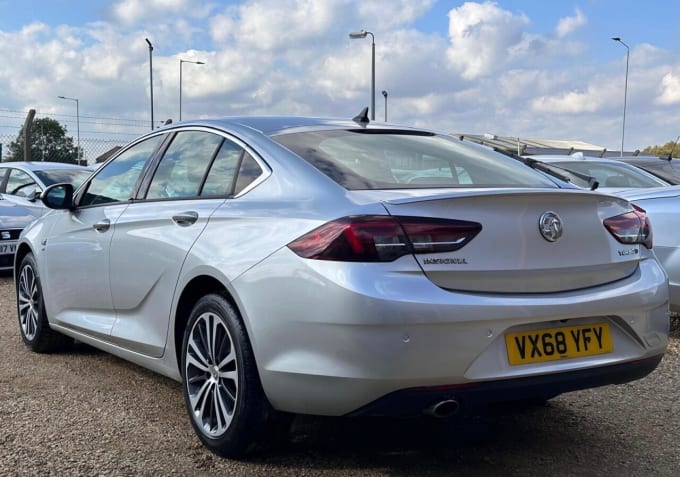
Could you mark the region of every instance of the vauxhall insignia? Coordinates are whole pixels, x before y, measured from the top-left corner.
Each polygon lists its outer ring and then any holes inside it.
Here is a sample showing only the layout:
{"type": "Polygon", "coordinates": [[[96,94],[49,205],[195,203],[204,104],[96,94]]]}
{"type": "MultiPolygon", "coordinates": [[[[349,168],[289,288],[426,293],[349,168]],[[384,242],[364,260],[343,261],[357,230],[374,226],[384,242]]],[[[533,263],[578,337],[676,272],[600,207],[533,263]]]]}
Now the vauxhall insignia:
{"type": "Polygon", "coordinates": [[[557,214],[551,211],[547,211],[542,214],[539,220],[539,230],[544,239],[550,242],[556,242],[562,235],[563,229],[563,225],[561,220],[557,214]]]}

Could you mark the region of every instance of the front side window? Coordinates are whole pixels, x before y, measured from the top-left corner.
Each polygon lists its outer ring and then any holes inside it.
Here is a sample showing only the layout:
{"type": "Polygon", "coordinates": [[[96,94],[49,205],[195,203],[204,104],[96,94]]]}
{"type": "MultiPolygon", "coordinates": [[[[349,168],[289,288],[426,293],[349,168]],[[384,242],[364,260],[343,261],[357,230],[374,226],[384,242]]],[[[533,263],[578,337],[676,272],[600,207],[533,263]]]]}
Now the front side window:
{"type": "Polygon", "coordinates": [[[198,196],[206,172],[223,138],[215,134],[201,131],[182,131],[176,135],[163,157],[151,181],[146,199],[181,198],[198,196]]]}
{"type": "Polygon", "coordinates": [[[549,179],[517,161],[490,150],[451,138],[425,132],[362,129],[358,130],[330,130],[283,134],[272,138],[310,163],[339,184],[348,189],[390,189],[488,187],[557,187],[549,179]]]}
{"type": "Polygon", "coordinates": [[[115,202],[128,201],[133,197],[135,187],[146,163],[163,139],[164,135],[159,135],[147,139],[129,148],[99,170],[90,182],[84,195],[79,205],[84,206],[115,202]]]}

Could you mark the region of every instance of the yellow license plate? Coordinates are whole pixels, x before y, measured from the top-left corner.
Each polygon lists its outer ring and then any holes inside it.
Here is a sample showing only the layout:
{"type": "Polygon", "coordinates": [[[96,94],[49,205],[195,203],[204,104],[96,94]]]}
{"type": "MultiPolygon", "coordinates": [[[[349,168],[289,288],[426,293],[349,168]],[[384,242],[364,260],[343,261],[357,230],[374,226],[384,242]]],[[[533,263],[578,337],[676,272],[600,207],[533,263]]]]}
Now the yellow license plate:
{"type": "Polygon", "coordinates": [[[609,325],[604,323],[574,326],[509,333],[505,335],[508,358],[510,365],[518,365],[610,353],[614,350],[609,325]]]}

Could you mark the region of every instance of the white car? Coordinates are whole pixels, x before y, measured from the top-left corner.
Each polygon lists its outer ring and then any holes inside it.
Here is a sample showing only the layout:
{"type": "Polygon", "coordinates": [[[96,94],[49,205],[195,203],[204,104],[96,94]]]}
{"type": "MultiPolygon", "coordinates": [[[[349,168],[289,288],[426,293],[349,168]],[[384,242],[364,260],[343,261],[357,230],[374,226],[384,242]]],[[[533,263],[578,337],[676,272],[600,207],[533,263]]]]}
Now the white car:
{"type": "Polygon", "coordinates": [[[654,238],[654,251],[669,277],[670,297],[670,309],[674,312],[680,312],[680,186],[671,184],[660,178],[639,168],[615,159],[589,157],[579,153],[570,156],[550,155],[536,155],[531,158],[570,172],[592,177],[599,183],[596,190],[622,197],[643,208],[651,221],[654,238]]]}
{"type": "Polygon", "coordinates": [[[69,183],[77,188],[94,171],[90,168],[73,164],[53,162],[6,162],[0,163],[0,197],[8,201],[22,206],[29,210],[36,218],[48,211],[39,199],[41,192],[49,185],[60,183],[69,183]]]}
{"type": "Polygon", "coordinates": [[[654,370],[668,347],[668,279],[654,256],[646,215],[623,199],[572,187],[565,189],[544,175],[499,154],[440,133],[380,123],[370,125],[365,111],[353,120],[288,117],[240,117],[177,123],[140,137],[105,163],[76,192],[70,184],[48,186],[40,200],[52,209],[25,230],[18,246],[15,272],[20,334],[27,347],[36,352],[53,351],[74,338],[181,381],[188,416],[200,441],[220,455],[240,456],[263,438],[289,414],[436,416],[481,412],[497,402],[528,399],[548,399],[563,392],[638,379],[654,370]]]}

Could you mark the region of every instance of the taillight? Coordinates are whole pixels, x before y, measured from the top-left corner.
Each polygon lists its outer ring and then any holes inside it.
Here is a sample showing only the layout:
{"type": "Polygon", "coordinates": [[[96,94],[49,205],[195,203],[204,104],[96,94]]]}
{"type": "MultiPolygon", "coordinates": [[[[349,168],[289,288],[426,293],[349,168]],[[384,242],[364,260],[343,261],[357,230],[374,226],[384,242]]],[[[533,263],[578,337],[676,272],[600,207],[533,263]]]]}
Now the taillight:
{"type": "Polygon", "coordinates": [[[331,221],[295,240],[287,246],[302,258],[337,261],[388,262],[410,253],[433,253],[454,251],[460,249],[477,235],[482,228],[480,223],[446,219],[399,216],[350,216],[331,221]]]}
{"type": "Polygon", "coordinates": [[[645,210],[632,203],[634,210],[614,217],[609,218],[604,220],[604,224],[607,229],[620,243],[629,244],[643,244],[647,249],[652,249],[652,231],[649,219],[646,214],[645,210]]]}

